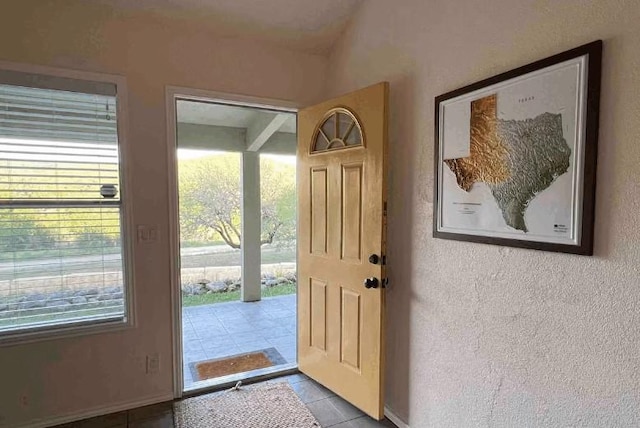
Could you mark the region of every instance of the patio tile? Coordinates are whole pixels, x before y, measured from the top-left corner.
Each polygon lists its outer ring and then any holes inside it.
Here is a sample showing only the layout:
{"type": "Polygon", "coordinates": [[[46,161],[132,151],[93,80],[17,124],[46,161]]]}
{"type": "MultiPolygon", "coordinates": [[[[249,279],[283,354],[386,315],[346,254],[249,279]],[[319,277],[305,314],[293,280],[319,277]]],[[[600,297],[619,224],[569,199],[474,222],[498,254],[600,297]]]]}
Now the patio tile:
{"type": "Polygon", "coordinates": [[[267,314],[272,319],[276,318],[291,317],[295,317],[297,311],[293,310],[287,310],[277,309],[279,310],[268,311],[267,314]]]}
{"type": "Polygon", "coordinates": [[[271,346],[274,346],[278,351],[280,353],[284,356],[285,354],[290,355],[295,355],[297,350],[297,346],[295,344],[291,345],[275,345],[275,347],[272,343],[271,346]]]}
{"type": "Polygon", "coordinates": [[[265,339],[264,338],[259,331],[249,331],[251,332],[237,333],[230,336],[235,344],[239,344],[261,340],[265,339]]]}
{"type": "Polygon", "coordinates": [[[185,340],[183,343],[183,349],[184,353],[202,352],[203,350],[202,342],[198,339],[193,339],[191,340],[185,340]]]}
{"type": "Polygon", "coordinates": [[[220,336],[228,334],[228,330],[222,325],[208,324],[198,324],[200,325],[194,326],[194,330],[199,337],[209,337],[220,336]]]}
{"type": "Polygon", "coordinates": [[[261,329],[274,328],[280,327],[280,325],[274,321],[270,319],[265,317],[258,320],[253,321],[253,323],[261,329]]]}
{"type": "Polygon", "coordinates": [[[186,341],[192,339],[198,339],[198,337],[196,331],[192,328],[188,328],[187,330],[183,329],[182,333],[182,337],[184,341],[186,341]]]}
{"type": "Polygon", "coordinates": [[[204,305],[202,306],[195,306],[183,308],[183,314],[190,316],[206,314],[211,314],[213,310],[210,305],[204,305]]]}
{"type": "Polygon", "coordinates": [[[239,344],[237,346],[240,352],[250,352],[265,349],[272,347],[270,343],[265,340],[261,339],[261,340],[239,344]]]}
{"type": "Polygon", "coordinates": [[[213,359],[225,357],[235,355],[243,352],[235,346],[230,346],[223,348],[216,348],[204,349],[207,355],[207,359],[213,359]]]}
{"type": "Polygon", "coordinates": [[[225,324],[224,327],[230,334],[239,333],[249,332],[257,330],[257,326],[247,323],[239,324],[241,323],[237,324],[233,324],[229,325],[225,324]]]}
{"type": "Polygon", "coordinates": [[[255,321],[268,320],[269,318],[267,314],[268,313],[255,312],[248,312],[240,316],[243,317],[237,320],[239,322],[244,321],[257,322],[255,321]]]}
{"type": "Polygon", "coordinates": [[[221,313],[229,313],[236,312],[238,307],[238,302],[226,302],[228,303],[224,303],[209,305],[212,313],[220,314],[221,313]]]}
{"type": "Polygon", "coordinates": [[[284,354],[286,355],[281,354],[287,363],[291,364],[295,364],[297,361],[297,355],[295,354],[284,354]]]}
{"type": "Polygon", "coordinates": [[[244,318],[244,314],[238,311],[232,311],[234,312],[222,313],[215,313],[214,316],[220,321],[229,321],[240,320],[244,318]]]}
{"type": "Polygon", "coordinates": [[[192,327],[197,329],[203,326],[217,327],[221,327],[222,323],[220,319],[212,315],[206,315],[200,317],[192,318],[190,322],[192,327]]]}
{"type": "MultiPolygon", "coordinates": [[[[278,296],[251,303],[239,302],[229,302],[204,306],[188,307],[183,309],[183,338],[185,345],[183,360],[187,368],[190,363],[275,347],[287,362],[296,362],[296,318],[295,314],[296,302],[295,296],[278,296]]],[[[185,385],[194,384],[188,367],[185,371],[185,385]]]]}
{"type": "Polygon", "coordinates": [[[185,353],[183,359],[184,363],[191,363],[205,360],[209,359],[209,358],[207,354],[204,350],[202,351],[185,353]]]}
{"type": "Polygon", "coordinates": [[[230,335],[224,327],[217,329],[211,329],[203,327],[195,331],[198,338],[202,340],[212,340],[219,339],[230,335]]]}
{"type": "Polygon", "coordinates": [[[205,350],[216,348],[235,347],[236,343],[233,340],[232,336],[229,335],[225,336],[216,337],[202,341],[202,345],[205,350]]]}
{"type": "Polygon", "coordinates": [[[296,336],[291,335],[289,336],[274,338],[268,339],[268,340],[272,345],[286,347],[294,347],[297,345],[297,341],[295,337],[296,336]]]}
{"type": "Polygon", "coordinates": [[[258,330],[261,336],[266,339],[278,338],[295,336],[295,333],[286,327],[278,326],[274,328],[262,328],[258,330]]]}

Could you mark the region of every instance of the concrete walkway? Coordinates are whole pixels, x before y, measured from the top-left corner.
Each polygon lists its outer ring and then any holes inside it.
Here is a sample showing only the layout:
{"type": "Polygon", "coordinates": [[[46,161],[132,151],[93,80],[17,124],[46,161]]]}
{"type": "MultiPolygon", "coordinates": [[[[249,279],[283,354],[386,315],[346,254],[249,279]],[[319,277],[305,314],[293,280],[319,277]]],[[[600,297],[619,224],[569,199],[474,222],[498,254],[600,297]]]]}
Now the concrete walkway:
{"type": "Polygon", "coordinates": [[[187,388],[194,383],[189,364],[201,361],[270,348],[275,348],[289,364],[296,361],[296,294],[267,298],[253,303],[234,302],[188,307],[183,307],[183,347],[184,381],[187,388]]]}

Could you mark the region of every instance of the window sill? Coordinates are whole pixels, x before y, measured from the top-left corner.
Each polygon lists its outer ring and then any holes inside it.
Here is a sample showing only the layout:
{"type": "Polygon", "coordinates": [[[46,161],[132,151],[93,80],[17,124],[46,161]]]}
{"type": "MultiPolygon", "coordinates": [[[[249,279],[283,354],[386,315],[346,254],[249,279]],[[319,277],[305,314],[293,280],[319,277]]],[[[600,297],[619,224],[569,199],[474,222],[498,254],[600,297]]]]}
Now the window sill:
{"type": "Polygon", "coordinates": [[[61,339],[73,337],[127,330],[134,327],[133,321],[122,316],[114,316],[112,317],[101,317],[89,318],[46,326],[35,326],[27,328],[0,333],[0,347],[22,345],[36,342],[61,339]]]}

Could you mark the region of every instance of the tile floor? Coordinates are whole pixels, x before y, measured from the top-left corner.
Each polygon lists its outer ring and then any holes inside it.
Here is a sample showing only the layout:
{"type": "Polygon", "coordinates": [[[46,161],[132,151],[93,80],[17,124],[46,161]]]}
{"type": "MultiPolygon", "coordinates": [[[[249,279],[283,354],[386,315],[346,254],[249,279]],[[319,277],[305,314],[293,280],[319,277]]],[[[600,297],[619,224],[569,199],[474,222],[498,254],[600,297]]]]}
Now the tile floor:
{"type": "Polygon", "coordinates": [[[240,302],[231,302],[189,307],[183,308],[183,357],[185,390],[191,387],[195,384],[188,364],[206,360],[274,347],[287,362],[294,363],[296,359],[296,294],[276,297],[265,298],[260,301],[248,303],[240,302]]]}
{"type": "MultiPolygon", "coordinates": [[[[268,381],[269,382],[277,382],[288,381],[296,393],[314,415],[323,428],[358,428],[397,427],[386,419],[379,422],[372,419],[322,386],[311,380],[303,374],[296,374],[268,381]]],[[[174,422],[172,402],[168,402],[150,406],[59,426],[56,428],[174,428],[174,422]]],[[[253,428],[251,427],[228,427],[232,428],[253,428]]]]}

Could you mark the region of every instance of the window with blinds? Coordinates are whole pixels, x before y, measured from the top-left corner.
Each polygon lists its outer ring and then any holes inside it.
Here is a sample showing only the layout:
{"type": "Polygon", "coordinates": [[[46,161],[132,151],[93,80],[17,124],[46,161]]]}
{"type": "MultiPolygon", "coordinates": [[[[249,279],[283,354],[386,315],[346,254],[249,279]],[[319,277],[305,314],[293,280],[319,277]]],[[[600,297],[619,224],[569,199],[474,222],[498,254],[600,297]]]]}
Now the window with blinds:
{"type": "Polygon", "coordinates": [[[117,88],[115,84],[12,72],[0,70],[0,336],[28,331],[125,320],[126,314],[122,233],[122,215],[117,116],[117,88]]]}

